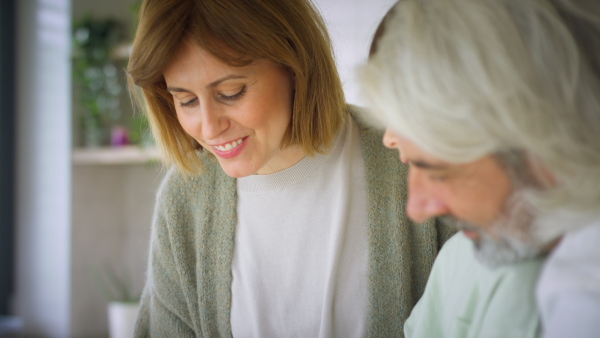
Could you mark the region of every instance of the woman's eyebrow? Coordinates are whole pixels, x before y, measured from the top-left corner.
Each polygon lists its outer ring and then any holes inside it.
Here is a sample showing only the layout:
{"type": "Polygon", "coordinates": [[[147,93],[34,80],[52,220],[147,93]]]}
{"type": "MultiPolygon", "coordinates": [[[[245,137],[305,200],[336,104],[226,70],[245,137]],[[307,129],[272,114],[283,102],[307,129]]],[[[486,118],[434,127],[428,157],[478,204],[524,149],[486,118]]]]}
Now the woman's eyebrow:
{"type": "MultiPolygon", "coordinates": [[[[246,78],[246,76],[236,75],[231,74],[218,79],[211,83],[206,86],[206,88],[213,88],[225,81],[233,79],[241,79],[246,78]]],[[[168,92],[183,92],[188,93],[186,92],[191,92],[190,90],[178,87],[167,87],[168,92]]]]}
{"type": "Polygon", "coordinates": [[[181,88],[175,87],[167,87],[167,90],[170,92],[190,92],[189,90],[181,88]]]}
{"type": "Polygon", "coordinates": [[[227,80],[236,79],[241,79],[246,78],[246,76],[238,75],[231,74],[223,77],[213,82],[206,86],[206,88],[212,88],[227,80]]]}

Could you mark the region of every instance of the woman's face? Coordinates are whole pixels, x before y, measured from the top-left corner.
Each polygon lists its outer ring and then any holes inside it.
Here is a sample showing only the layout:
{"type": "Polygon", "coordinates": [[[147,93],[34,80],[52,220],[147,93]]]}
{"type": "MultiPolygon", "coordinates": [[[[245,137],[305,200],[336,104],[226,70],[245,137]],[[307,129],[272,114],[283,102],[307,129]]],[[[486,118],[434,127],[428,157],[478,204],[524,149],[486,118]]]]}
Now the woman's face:
{"type": "Polygon", "coordinates": [[[292,112],[294,85],[292,75],[283,67],[267,60],[256,60],[247,66],[233,67],[221,61],[194,43],[183,43],[180,49],[163,74],[169,91],[172,95],[178,119],[183,129],[206,149],[215,155],[226,174],[232,177],[242,177],[254,174],[269,174],[288,168],[303,158],[305,153],[300,146],[281,148],[282,139],[290,123],[292,112]]]}

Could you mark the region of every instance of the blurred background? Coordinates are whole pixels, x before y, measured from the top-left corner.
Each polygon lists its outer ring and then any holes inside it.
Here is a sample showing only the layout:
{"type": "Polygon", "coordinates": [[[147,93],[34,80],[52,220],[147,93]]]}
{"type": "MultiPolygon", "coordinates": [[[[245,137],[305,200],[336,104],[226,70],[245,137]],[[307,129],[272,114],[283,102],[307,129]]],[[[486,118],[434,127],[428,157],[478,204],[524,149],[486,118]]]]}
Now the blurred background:
{"type": "MultiPolygon", "coordinates": [[[[139,0],[0,0],[0,337],[109,337],[108,306],[116,302],[135,302],[144,284],[147,251],[155,194],[163,173],[143,115],[134,111],[127,92],[124,75],[139,0]]],[[[315,0],[329,27],[348,102],[362,105],[359,87],[354,74],[355,67],[366,60],[370,41],[378,23],[394,0],[315,0]]]]}

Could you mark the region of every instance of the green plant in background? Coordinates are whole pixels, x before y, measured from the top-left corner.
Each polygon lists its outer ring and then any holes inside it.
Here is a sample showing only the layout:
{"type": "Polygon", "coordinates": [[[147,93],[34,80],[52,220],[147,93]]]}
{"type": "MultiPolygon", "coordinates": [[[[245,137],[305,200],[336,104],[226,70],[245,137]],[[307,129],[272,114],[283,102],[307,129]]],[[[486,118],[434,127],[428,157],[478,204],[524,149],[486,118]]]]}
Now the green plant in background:
{"type": "MultiPolygon", "coordinates": [[[[136,112],[130,121],[128,127],[129,142],[140,145],[143,147],[150,147],[156,145],[149,127],[149,123],[146,116],[143,112],[136,112]]],[[[131,12],[132,16],[133,27],[132,36],[135,36],[135,30],[137,27],[139,13],[142,2],[141,0],[137,0],[131,4],[129,8],[131,12]]]]}
{"type": "Polygon", "coordinates": [[[129,141],[134,144],[137,144],[143,147],[149,147],[154,145],[154,141],[150,131],[148,122],[147,118],[144,114],[140,113],[136,113],[133,117],[129,122],[128,129],[128,133],[129,141]]]}
{"type": "Polygon", "coordinates": [[[78,96],[81,107],[79,118],[80,125],[84,134],[84,143],[88,146],[98,146],[105,136],[110,121],[116,120],[121,116],[120,103],[120,96],[123,89],[119,81],[119,71],[111,57],[111,52],[115,46],[124,40],[124,28],[119,22],[113,19],[95,19],[89,14],[73,23],[73,57],[72,64],[74,81],[78,87],[78,96]]]}

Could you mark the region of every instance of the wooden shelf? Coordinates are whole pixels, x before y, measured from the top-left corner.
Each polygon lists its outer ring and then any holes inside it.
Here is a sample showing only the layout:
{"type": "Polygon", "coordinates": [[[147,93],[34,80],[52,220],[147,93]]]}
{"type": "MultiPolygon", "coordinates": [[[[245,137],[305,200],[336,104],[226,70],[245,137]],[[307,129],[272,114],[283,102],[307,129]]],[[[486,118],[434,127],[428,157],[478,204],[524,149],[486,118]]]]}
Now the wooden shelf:
{"type": "Polygon", "coordinates": [[[73,164],[78,165],[113,165],[136,164],[142,164],[160,160],[160,156],[158,150],[155,148],[141,148],[143,147],[128,145],[130,146],[112,147],[88,148],[75,148],[72,156],[73,164]]]}

